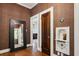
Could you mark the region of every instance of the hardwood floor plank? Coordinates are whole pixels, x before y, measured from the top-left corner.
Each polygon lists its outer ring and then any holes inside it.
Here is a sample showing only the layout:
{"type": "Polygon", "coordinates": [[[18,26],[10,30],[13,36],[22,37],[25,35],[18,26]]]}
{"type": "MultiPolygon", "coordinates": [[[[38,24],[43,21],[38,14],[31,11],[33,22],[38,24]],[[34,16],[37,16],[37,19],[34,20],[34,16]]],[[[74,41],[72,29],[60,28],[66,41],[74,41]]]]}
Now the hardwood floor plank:
{"type": "Polygon", "coordinates": [[[0,54],[0,56],[48,56],[48,55],[42,52],[36,51],[38,52],[33,52],[32,49],[27,49],[29,48],[21,50],[20,50],[12,52],[8,52],[3,54],[0,54]]]}

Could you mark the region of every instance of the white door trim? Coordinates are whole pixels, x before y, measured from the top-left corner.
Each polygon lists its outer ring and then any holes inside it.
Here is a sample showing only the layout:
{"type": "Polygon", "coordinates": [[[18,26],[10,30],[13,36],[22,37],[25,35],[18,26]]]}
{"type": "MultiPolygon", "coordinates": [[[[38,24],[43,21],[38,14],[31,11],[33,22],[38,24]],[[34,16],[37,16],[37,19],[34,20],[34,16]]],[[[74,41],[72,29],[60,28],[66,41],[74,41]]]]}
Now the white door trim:
{"type": "Polygon", "coordinates": [[[74,56],[79,56],[79,3],[75,3],[74,6],[74,56]]]}
{"type": "Polygon", "coordinates": [[[50,23],[50,54],[52,57],[54,53],[52,52],[54,52],[53,49],[54,48],[53,43],[53,35],[54,37],[53,32],[53,27],[54,29],[53,22],[54,22],[53,11],[54,8],[52,7],[49,8],[41,12],[40,13],[40,51],[42,51],[42,29],[41,22],[41,18],[42,14],[49,12],[50,12],[50,20],[51,18],[50,23]]]}

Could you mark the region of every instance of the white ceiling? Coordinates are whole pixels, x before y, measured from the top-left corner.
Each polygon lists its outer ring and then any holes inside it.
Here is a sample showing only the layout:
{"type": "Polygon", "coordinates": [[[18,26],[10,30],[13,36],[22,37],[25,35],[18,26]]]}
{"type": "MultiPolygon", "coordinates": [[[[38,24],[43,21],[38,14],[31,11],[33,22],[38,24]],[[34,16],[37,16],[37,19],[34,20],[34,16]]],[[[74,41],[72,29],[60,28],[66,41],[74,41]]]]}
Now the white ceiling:
{"type": "Polygon", "coordinates": [[[39,3],[18,3],[18,4],[27,8],[31,9],[39,3]]]}

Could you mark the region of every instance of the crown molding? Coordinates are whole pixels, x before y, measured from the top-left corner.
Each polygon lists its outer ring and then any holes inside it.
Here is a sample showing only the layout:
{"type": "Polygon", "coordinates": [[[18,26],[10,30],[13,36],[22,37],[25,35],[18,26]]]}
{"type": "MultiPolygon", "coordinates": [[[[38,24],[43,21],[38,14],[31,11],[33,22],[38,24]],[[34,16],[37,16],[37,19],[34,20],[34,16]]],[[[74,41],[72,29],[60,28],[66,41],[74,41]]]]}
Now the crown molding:
{"type": "MultiPolygon", "coordinates": [[[[25,7],[29,9],[31,9],[37,5],[39,3],[36,3],[30,7],[29,6],[22,3],[16,3],[18,4],[25,7]]],[[[30,4],[31,4],[31,3],[30,2],[30,4]]]]}

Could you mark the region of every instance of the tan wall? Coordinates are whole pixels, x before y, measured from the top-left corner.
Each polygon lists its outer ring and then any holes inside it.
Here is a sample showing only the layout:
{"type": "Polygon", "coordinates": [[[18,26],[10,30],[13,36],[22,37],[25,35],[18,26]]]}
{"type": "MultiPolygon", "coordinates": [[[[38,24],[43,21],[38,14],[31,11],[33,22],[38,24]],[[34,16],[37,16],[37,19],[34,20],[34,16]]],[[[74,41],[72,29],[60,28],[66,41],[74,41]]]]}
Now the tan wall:
{"type": "MultiPolygon", "coordinates": [[[[57,47],[55,45],[55,37],[56,33],[55,35],[56,26],[57,27],[70,26],[70,55],[74,55],[74,4],[72,3],[62,3],[64,4],[60,3],[55,4],[57,3],[49,3],[51,4],[47,3],[41,4],[42,3],[39,4],[32,9],[31,10],[32,16],[48,8],[52,6],[54,7],[54,47],[57,47]],[[64,22],[60,24],[59,20],[61,16],[62,17],[64,18],[64,22]]],[[[54,49],[54,53],[58,53],[55,51],[55,48],[54,49]]]]}
{"type": "Polygon", "coordinates": [[[29,23],[30,22],[30,10],[19,5],[17,4],[0,4],[0,20],[1,22],[0,22],[0,51],[1,49],[5,49],[9,47],[9,21],[10,19],[15,19],[15,20],[23,20],[23,21],[26,21],[26,27],[28,31],[26,34],[27,34],[26,37],[27,38],[27,43],[29,43],[30,42],[30,30],[29,27],[30,27],[30,23],[29,23]],[[2,20],[2,21],[1,20],[2,20]]]}

